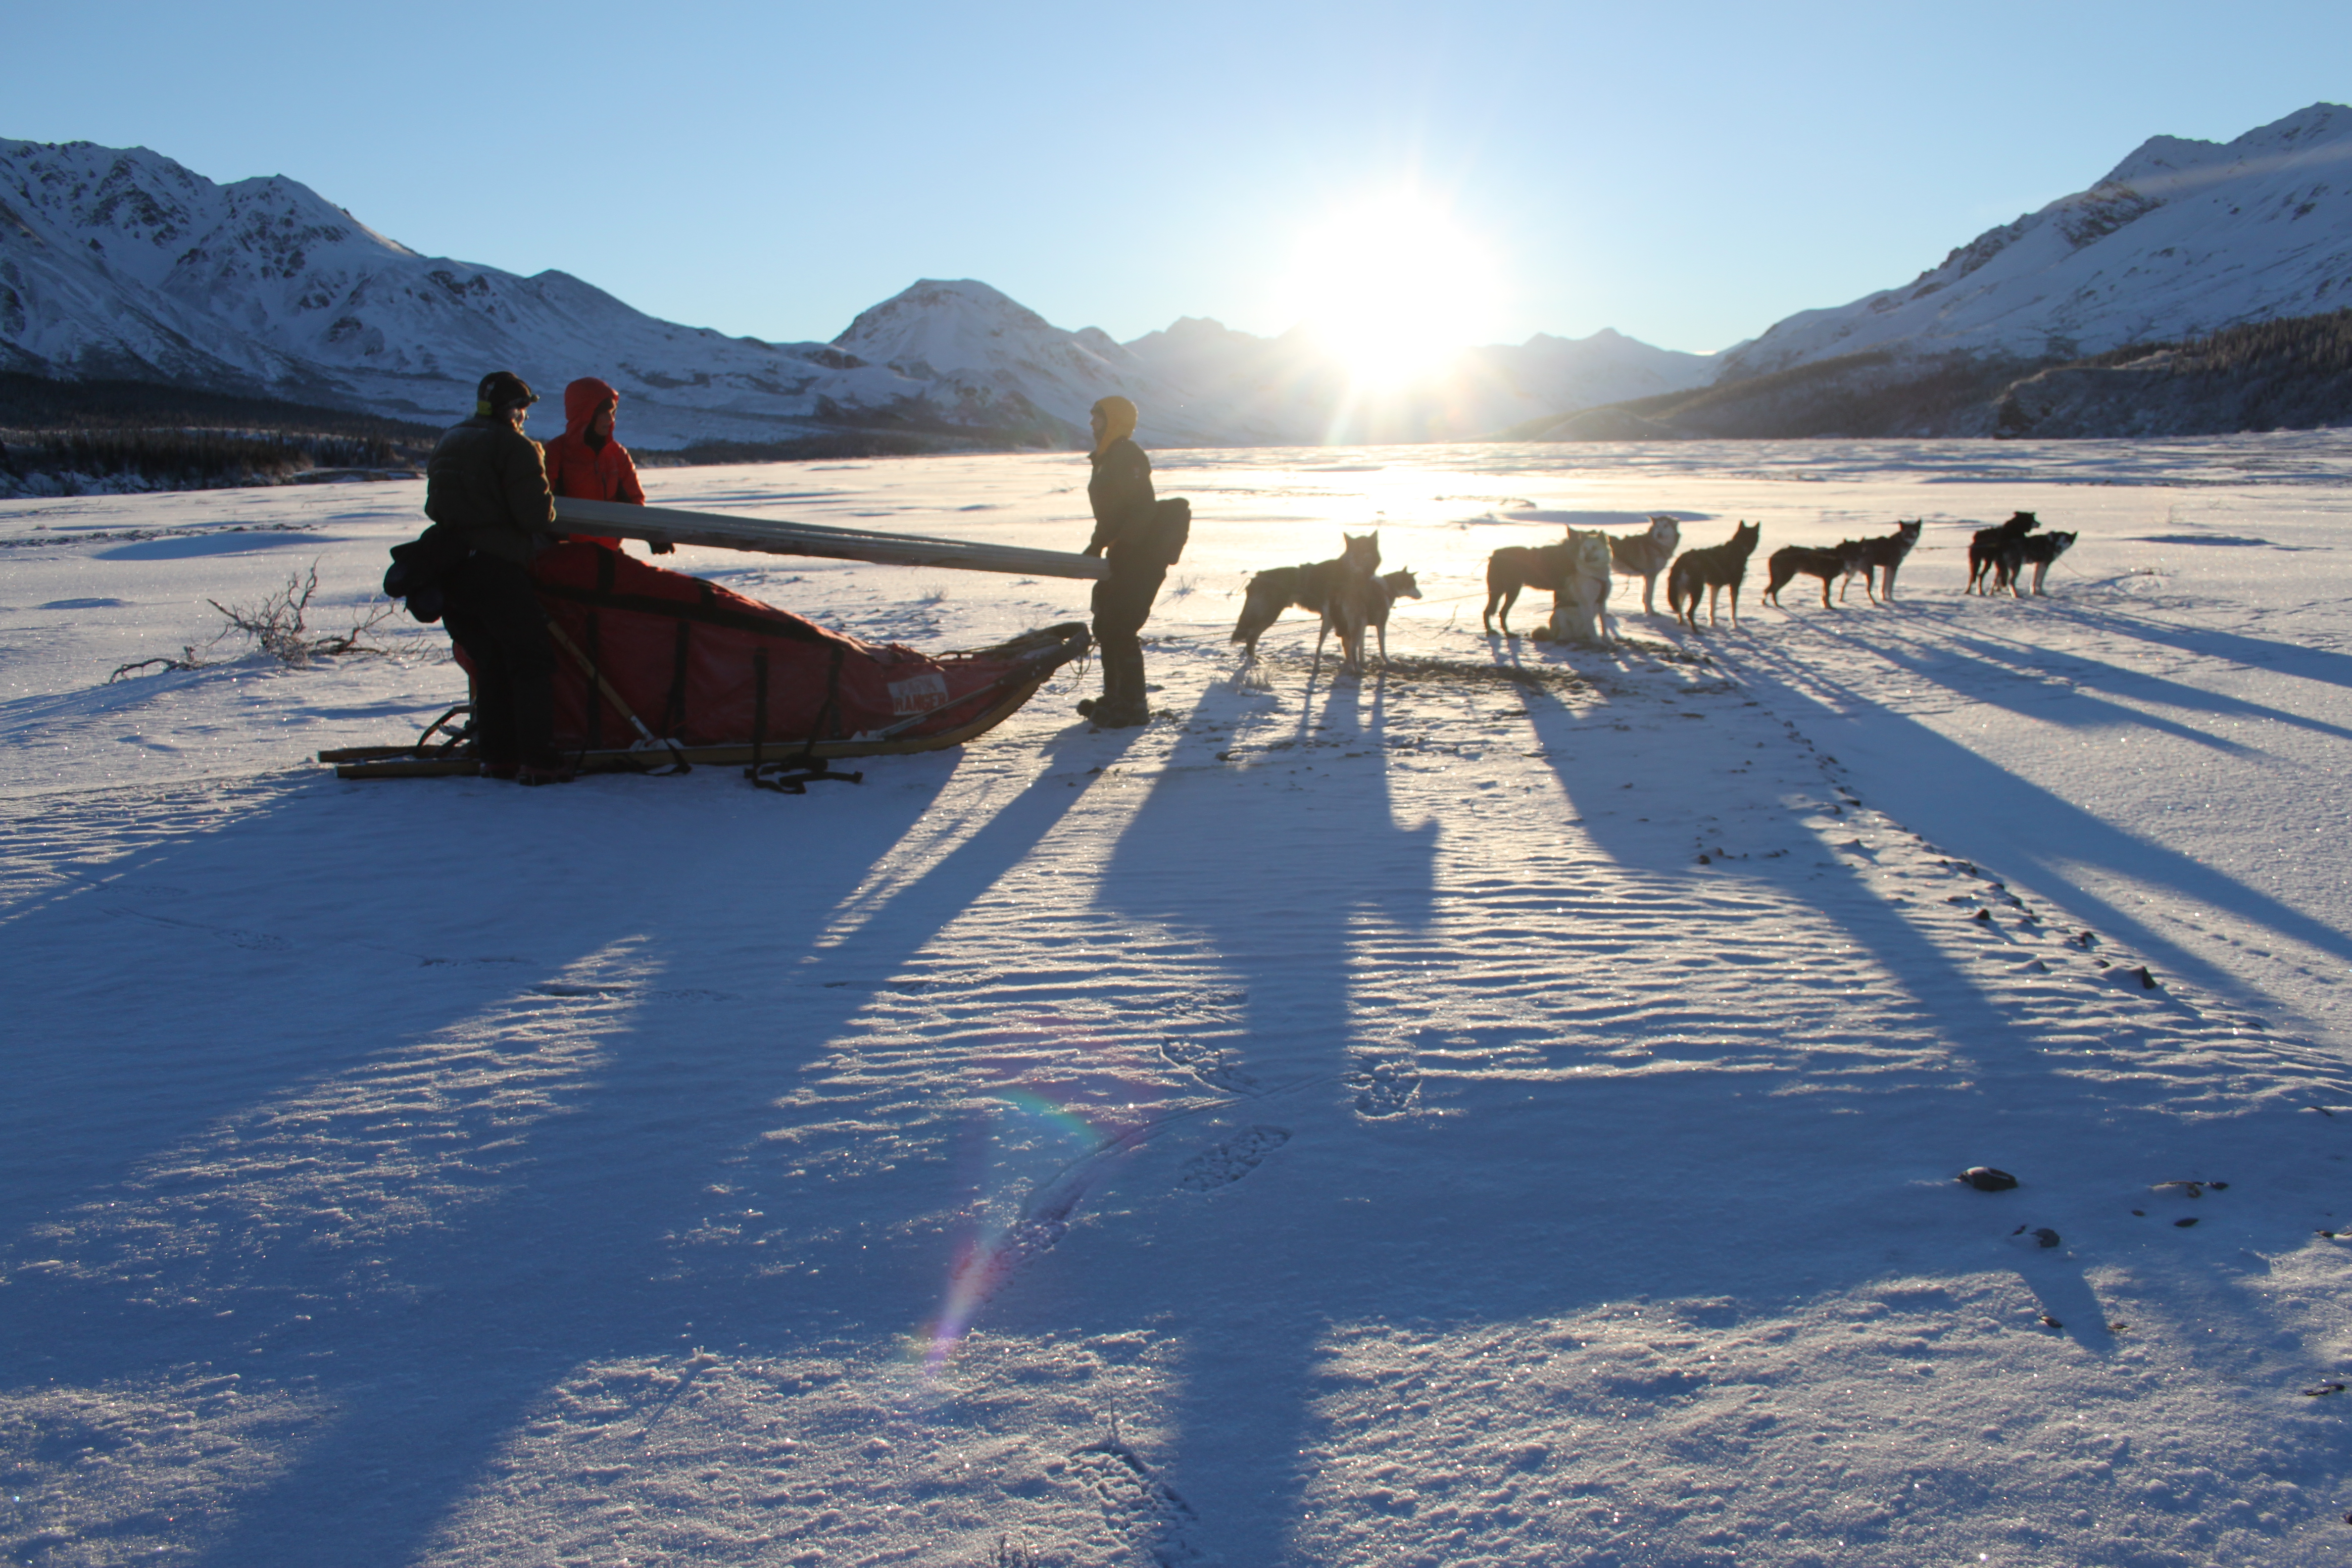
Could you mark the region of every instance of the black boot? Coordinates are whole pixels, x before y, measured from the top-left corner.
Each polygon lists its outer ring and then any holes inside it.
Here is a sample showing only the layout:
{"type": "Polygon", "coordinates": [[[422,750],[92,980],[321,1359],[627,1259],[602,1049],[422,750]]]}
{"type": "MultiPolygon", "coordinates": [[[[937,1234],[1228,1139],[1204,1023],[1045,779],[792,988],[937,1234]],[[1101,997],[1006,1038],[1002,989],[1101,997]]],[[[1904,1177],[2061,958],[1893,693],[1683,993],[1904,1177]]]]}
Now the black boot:
{"type": "Polygon", "coordinates": [[[1106,728],[1129,728],[1148,723],[1150,717],[1140,648],[1107,650],[1104,660],[1106,681],[1105,696],[1089,715],[1098,726],[1106,728]]]}
{"type": "Polygon", "coordinates": [[[1101,660],[1103,689],[1099,698],[1083,700],[1076,704],[1077,712],[1104,725],[1109,716],[1122,712],[1130,703],[1124,663],[1106,649],[1101,660]]]}

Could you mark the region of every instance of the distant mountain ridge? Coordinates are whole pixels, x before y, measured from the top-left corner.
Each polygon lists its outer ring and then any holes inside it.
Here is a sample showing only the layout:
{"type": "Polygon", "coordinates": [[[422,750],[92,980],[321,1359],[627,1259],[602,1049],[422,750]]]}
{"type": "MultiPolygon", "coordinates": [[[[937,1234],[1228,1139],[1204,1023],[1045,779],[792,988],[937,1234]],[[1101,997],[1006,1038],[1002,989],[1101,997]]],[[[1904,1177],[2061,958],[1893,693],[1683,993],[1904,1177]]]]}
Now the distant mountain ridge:
{"type": "MultiPolygon", "coordinates": [[[[549,393],[579,374],[603,375],[623,390],[627,438],[649,448],[730,443],[751,450],[840,432],[875,432],[940,446],[1083,446],[1088,406],[1110,392],[1132,395],[1143,410],[1142,438],[1159,446],[1324,440],[1345,395],[1345,374],[1296,337],[1262,341],[1214,328],[1226,353],[1177,364],[1155,334],[1124,347],[1096,328],[1065,331],[982,282],[925,279],[864,312],[832,343],[772,343],[660,321],[562,271],[520,275],[413,251],[289,178],[215,183],[150,150],[0,140],[0,369],[48,377],[148,380],[439,423],[470,411],[472,385],[486,368],[516,367],[549,393]],[[1260,396],[1261,369],[1290,390],[1283,396],[1260,396]]],[[[1398,439],[1474,437],[1507,418],[1696,383],[1711,363],[1605,333],[1579,344],[1540,337],[1519,348],[1469,351],[1455,369],[1384,405],[1376,426],[1398,439]]]]}
{"type": "Polygon", "coordinates": [[[2320,102],[2221,144],[2160,135],[2147,141],[2092,186],[1979,235],[1901,289],[1878,291],[1843,306],[1793,314],[1725,358],[1724,381],[1881,349],[1919,358],[1955,352],[2039,361],[2075,359],[2140,342],[2183,341],[2253,321],[2316,313],[2352,303],[2352,184],[2342,165],[2352,157],[2352,109],[2320,102]]]}
{"type": "Polygon", "coordinates": [[[1097,329],[1062,330],[984,282],[925,279],[863,312],[832,343],[771,343],[657,320],[561,270],[527,277],[415,252],[283,176],[217,184],[149,150],[0,141],[0,369],[47,377],[142,379],[437,424],[467,410],[483,367],[515,366],[551,392],[577,374],[604,375],[625,392],[628,438],[647,449],[699,446],[769,454],[852,436],[895,443],[886,449],[1083,446],[1087,407],[1109,392],[1137,400],[1148,445],[1328,444],[1444,440],[2168,433],[2336,417],[2336,327],[2309,324],[2256,359],[2196,345],[2241,327],[2317,319],[2352,301],[2352,181],[2335,188],[2352,150],[2352,109],[2322,102],[2223,143],[2154,136],[2088,188],[1980,234],[1902,288],[1793,315],[1720,355],[1675,354],[1609,331],[1465,350],[1401,388],[1372,395],[1305,329],[1265,339],[1193,316],[1122,345],[1097,329]]]}
{"type": "Polygon", "coordinates": [[[1579,341],[1538,334],[1522,344],[1469,348],[1391,392],[1367,395],[1356,387],[1349,371],[1304,327],[1271,339],[1235,331],[1211,319],[1185,318],[1126,345],[1139,363],[1228,412],[1228,419],[1260,438],[1292,444],[1367,444],[1472,439],[1529,417],[1706,384],[1717,374],[1714,357],[1659,349],[1606,329],[1579,341]]]}
{"type": "Polygon", "coordinates": [[[1901,289],[1878,291],[1840,307],[1798,312],[1721,356],[1722,373],[1710,385],[1525,422],[1500,434],[1508,439],[1603,439],[2188,435],[2352,421],[2338,307],[2352,305],[2352,186],[2334,188],[2352,153],[2352,109],[2321,102],[2221,144],[2162,135],[2147,141],[2092,186],[1979,235],[1901,289]]]}

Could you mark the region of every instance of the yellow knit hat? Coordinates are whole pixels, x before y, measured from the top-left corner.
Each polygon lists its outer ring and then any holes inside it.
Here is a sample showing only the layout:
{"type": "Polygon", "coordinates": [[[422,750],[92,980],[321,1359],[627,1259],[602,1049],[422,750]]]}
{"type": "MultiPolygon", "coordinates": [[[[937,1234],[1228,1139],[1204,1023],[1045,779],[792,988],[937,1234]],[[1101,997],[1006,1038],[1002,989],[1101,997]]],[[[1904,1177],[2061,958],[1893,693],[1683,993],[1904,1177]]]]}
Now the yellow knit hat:
{"type": "Polygon", "coordinates": [[[1113,395],[1100,399],[1093,405],[1092,412],[1103,416],[1103,429],[1094,451],[1100,453],[1115,441],[1132,435],[1138,424],[1139,411],[1135,403],[1121,395],[1113,395]]]}

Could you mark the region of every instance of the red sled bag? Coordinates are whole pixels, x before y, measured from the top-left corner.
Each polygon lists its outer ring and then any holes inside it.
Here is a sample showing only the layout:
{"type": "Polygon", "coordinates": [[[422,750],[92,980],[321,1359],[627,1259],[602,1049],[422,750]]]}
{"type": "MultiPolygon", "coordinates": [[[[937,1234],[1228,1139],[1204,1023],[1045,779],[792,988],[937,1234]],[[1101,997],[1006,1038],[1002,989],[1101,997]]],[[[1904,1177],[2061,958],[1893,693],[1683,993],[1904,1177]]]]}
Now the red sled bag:
{"type": "Polygon", "coordinates": [[[551,547],[530,563],[539,598],[558,632],[553,744],[565,752],[588,753],[642,745],[639,723],[668,749],[746,749],[778,762],[796,752],[832,758],[929,749],[967,739],[1009,714],[1062,664],[1085,653],[1088,637],[1082,623],[1060,624],[989,648],[933,656],[900,645],[866,643],[693,576],[663,570],[605,547],[576,542],[551,547]]]}

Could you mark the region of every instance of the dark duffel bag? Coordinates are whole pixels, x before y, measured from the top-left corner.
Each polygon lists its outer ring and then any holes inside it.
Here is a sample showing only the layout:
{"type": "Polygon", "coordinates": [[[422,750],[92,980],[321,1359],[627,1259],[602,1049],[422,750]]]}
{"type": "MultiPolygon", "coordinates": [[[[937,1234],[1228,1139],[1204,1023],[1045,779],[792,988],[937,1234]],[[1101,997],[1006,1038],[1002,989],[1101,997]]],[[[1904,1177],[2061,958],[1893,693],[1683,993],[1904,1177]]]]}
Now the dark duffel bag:
{"type": "Polygon", "coordinates": [[[410,615],[426,625],[440,619],[444,610],[443,582],[448,573],[473,553],[471,548],[443,524],[434,523],[415,540],[391,547],[392,563],[383,578],[383,592],[386,597],[405,600],[410,615]]]}
{"type": "Polygon", "coordinates": [[[1188,542],[1191,519],[1190,502],[1187,499],[1179,497],[1157,500],[1145,541],[1145,553],[1151,562],[1164,567],[1177,563],[1188,542]]]}

